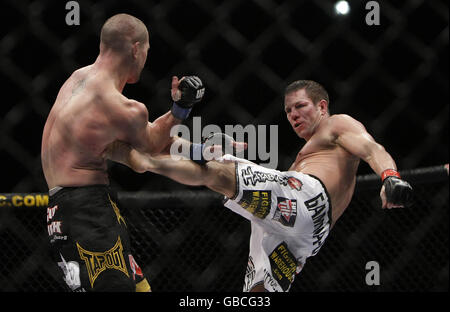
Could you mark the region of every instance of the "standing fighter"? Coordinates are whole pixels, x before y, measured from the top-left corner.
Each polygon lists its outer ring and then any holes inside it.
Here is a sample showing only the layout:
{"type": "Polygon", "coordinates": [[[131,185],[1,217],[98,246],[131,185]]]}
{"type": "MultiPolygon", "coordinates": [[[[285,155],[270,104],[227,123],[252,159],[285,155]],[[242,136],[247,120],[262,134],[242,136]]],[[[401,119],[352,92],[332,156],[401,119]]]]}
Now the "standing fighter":
{"type": "Polygon", "coordinates": [[[385,149],[372,138],[361,123],[347,115],[330,115],[328,110],[329,100],[326,90],[315,81],[294,81],[285,90],[284,106],[287,118],[296,134],[306,141],[289,170],[284,172],[268,169],[248,161],[227,155],[203,165],[187,160],[177,161],[170,157],[150,157],[122,145],[114,155],[138,172],[150,171],[167,176],[181,183],[191,185],[205,185],[209,188],[226,196],[225,206],[251,221],[250,251],[244,286],[244,291],[288,291],[295,277],[302,269],[308,257],[316,255],[323,244],[330,230],[349,204],[355,188],[357,168],[361,159],[367,162],[376,174],[381,177],[382,185],[380,194],[383,208],[395,208],[410,204],[412,200],[412,187],[405,181],[401,180],[395,162],[385,149]]]}
{"type": "Polygon", "coordinates": [[[149,36],[146,26],[138,19],[128,14],[118,14],[108,19],[101,29],[100,52],[95,62],[74,72],[61,88],[44,127],[41,154],[43,170],[49,189],[49,206],[47,214],[47,223],[52,252],[58,265],[62,269],[64,280],[72,291],[150,291],[150,287],[131,253],[127,225],[119,210],[109,184],[105,151],[111,145],[118,141],[128,144],[137,150],[154,155],[164,152],[176,138],[170,137],[170,128],[187,117],[194,103],[201,100],[204,90],[199,77],[191,76],[181,78],[173,77],[171,91],[174,102],[171,111],[161,116],[152,123],[148,121],[148,112],[145,105],[121,95],[125,85],[137,82],[146,61],[149,48],[149,36]]]}

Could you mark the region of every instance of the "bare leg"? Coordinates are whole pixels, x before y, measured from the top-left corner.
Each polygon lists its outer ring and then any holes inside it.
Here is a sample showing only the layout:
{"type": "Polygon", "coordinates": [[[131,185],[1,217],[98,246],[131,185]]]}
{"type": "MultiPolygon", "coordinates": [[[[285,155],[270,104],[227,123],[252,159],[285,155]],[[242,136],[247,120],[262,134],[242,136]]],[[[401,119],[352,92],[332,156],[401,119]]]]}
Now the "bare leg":
{"type": "Polygon", "coordinates": [[[147,157],[147,164],[146,169],[149,171],[166,176],[173,180],[183,184],[197,186],[202,185],[206,186],[212,190],[231,198],[235,195],[236,189],[235,162],[223,163],[211,161],[202,166],[190,160],[175,160],[170,157],[172,156],[158,156],[156,157],[147,157]]]}
{"type": "Polygon", "coordinates": [[[211,161],[206,164],[207,169],[212,176],[209,181],[205,181],[205,185],[212,190],[219,193],[231,198],[235,197],[236,189],[236,165],[234,162],[222,163],[215,161],[211,161]]]}
{"type": "Polygon", "coordinates": [[[119,141],[116,141],[108,146],[104,153],[106,158],[126,165],[135,171],[141,173],[148,171],[166,176],[180,183],[188,185],[197,186],[204,185],[214,191],[231,198],[235,195],[236,187],[235,164],[232,162],[223,163],[211,161],[202,166],[190,160],[177,160],[168,155],[151,156],[132,149],[129,145],[119,141]]]}

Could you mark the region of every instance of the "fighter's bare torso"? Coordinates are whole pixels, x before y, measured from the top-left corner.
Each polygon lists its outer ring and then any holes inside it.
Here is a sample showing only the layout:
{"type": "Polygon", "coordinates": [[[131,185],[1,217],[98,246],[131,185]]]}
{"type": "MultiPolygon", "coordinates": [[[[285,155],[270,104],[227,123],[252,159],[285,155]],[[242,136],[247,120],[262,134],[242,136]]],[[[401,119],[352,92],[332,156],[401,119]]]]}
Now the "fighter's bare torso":
{"type": "Polygon", "coordinates": [[[56,186],[80,186],[96,184],[109,184],[108,179],[106,161],[103,155],[106,146],[116,138],[116,134],[111,124],[111,116],[114,109],[115,102],[106,100],[104,95],[125,98],[114,86],[113,82],[105,75],[94,70],[93,65],[76,70],[62,87],[51,110],[44,128],[41,155],[44,174],[50,189],[56,186]],[[110,116],[104,112],[111,112],[110,116]]]}
{"type": "Polygon", "coordinates": [[[299,152],[294,162],[289,169],[316,176],[324,183],[331,198],[332,210],[332,225],[336,222],[350,202],[354,191],[356,179],[356,174],[359,163],[359,158],[351,154],[339,145],[336,141],[337,136],[336,129],[343,122],[348,121],[340,115],[333,115],[321,121],[313,136],[310,138],[299,152]]]}

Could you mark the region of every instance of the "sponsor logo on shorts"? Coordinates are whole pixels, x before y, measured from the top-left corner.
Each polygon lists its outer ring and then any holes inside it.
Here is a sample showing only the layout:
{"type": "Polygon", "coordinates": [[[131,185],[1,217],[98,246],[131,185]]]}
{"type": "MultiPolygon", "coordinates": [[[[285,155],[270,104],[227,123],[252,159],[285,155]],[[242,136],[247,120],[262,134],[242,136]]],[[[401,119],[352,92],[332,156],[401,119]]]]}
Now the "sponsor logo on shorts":
{"type": "Polygon", "coordinates": [[[252,256],[249,256],[245,275],[244,286],[244,292],[248,292],[250,290],[254,280],[256,274],[255,267],[252,256]]]}
{"type": "Polygon", "coordinates": [[[120,224],[122,221],[125,226],[126,226],[126,224],[125,220],[120,213],[120,211],[116,203],[111,199],[109,195],[108,196],[109,200],[114,211],[116,215],[118,223],[120,224]]]}
{"type": "Polygon", "coordinates": [[[47,208],[47,225],[48,235],[52,237],[50,242],[54,242],[56,240],[66,240],[67,236],[63,235],[59,235],[57,234],[62,234],[62,223],[61,221],[51,220],[54,218],[55,214],[58,209],[58,208],[57,204],[55,206],[47,208]]]}
{"type": "Polygon", "coordinates": [[[74,261],[66,261],[62,254],[61,255],[60,253],[61,261],[57,263],[60,268],[62,269],[64,276],[64,280],[68,286],[72,291],[85,291],[83,290],[85,289],[81,288],[80,275],[80,267],[78,262],[74,261]]]}
{"type": "Polygon", "coordinates": [[[242,179],[244,183],[246,186],[250,185],[250,184],[254,186],[258,183],[273,182],[279,183],[281,185],[286,186],[288,183],[288,177],[276,173],[257,171],[253,171],[251,166],[247,166],[246,168],[241,169],[241,173],[242,179]]]}
{"type": "Polygon", "coordinates": [[[269,214],[271,206],[271,191],[255,190],[243,190],[242,197],[238,203],[243,208],[248,211],[256,217],[263,219],[269,214]]]}
{"type": "Polygon", "coordinates": [[[130,267],[132,272],[133,280],[136,280],[136,275],[141,279],[145,278],[144,277],[143,273],[140,267],[137,263],[134,258],[131,254],[128,255],[129,259],[130,267]]]}
{"type": "Polygon", "coordinates": [[[47,222],[49,222],[54,216],[58,208],[58,205],[56,205],[52,207],[48,207],[47,210],[47,222]]]}
{"type": "Polygon", "coordinates": [[[289,250],[286,243],[282,242],[275,248],[269,256],[269,259],[273,278],[275,279],[283,290],[283,291],[287,291],[294,280],[297,268],[297,262],[295,257],[289,250]]]}
{"type": "Polygon", "coordinates": [[[48,233],[48,235],[51,236],[55,233],[62,234],[61,227],[62,222],[60,221],[54,221],[47,225],[48,233]]]}
{"type": "Polygon", "coordinates": [[[313,223],[314,228],[313,233],[313,245],[317,245],[312,252],[312,257],[318,252],[320,248],[323,244],[328,234],[329,230],[329,224],[330,220],[328,218],[328,203],[323,193],[319,193],[318,195],[304,202],[305,206],[312,214],[311,216],[313,223]]]}
{"type": "Polygon", "coordinates": [[[282,224],[289,227],[293,227],[295,223],[297,212],[297,200],[293,199],[290,199],[282,197],[277,197],[277,204],[273,219],[280,222],[282,224]]]}
{"type": "Polygon", "coordinates": [[[264,288],[271,292],[278,292],[280,291],[280,287],[276,280],[272,277],[272,275],[265,267],[264,270],[264,288]]]}
{"type": "Polygon", "coordinates": [[[91,286],[92,288],[95,281],[99,274],[108,269],[112,269],[120,271],[129,276],[126,266],[125,260],[123,254],[123,248],[121,240],[119,235],[117,242],[111,249],[104,252],[96,252],[88,251],[84,249],[80,246],[78,242],[76,243],[78,250],[81,259],[85,261],[86,266],[91,286]]]}
{"type": "Polygon", "coordinates": [[[303,185],[303,183],[298,179],[294,177],[289,177],[287,182],[290,187],[294,190],[300,191],[303,185]]]}

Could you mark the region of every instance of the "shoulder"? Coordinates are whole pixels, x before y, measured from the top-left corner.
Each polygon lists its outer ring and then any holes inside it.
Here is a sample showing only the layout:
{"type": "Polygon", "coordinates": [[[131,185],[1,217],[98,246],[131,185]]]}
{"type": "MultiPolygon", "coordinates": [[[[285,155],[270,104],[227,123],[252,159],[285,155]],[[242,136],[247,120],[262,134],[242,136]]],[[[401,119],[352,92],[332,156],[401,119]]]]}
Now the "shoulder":
{"type": "Polygon", "coordinates": [[[148,118],[148,111],[146,105],[138,101],[131,99],[125,98],[123,105],[126,107],[124,108],[137,116],[142,118],[146,120],[147,122],[148,118]]]}
{"type": "Polygon", "coordinates": [[[107,107],[110,111],[111,115],[119,118],[120,119],[140,121],[148,121],[148,111],[146,106],[142,103],[133,99],[129,99],[124,96],[120,94],[113,99],[108,99],[107,107]]]}
{"type": "Polygon", "coordinates": [[[102,106],[106,109],[112,112],[136,114],[148,116],[148,111],[146,105],[136,100],[128,98],[116,89],[113,83],[110,83],[106,80],[101,77],[95,77],[89,84],[89,88],[93,96],[97,102],[101,102],[102,106]]]}
{"type": "Polygon", "coordinates": [[[73,81],[75,83],[78,81],[83,80],[87,80],[90,76],[92,65],[87,65],[89,66],[82,67],[75,70],[71,74],[69,79],[73,81]]]}
{"type": "Polygon", "coordinates": [[[349,115],[345,114],[334,114],[336,115],[331,115],[328,120],[328,123],[330,127],[333,132],[340,133],[344,131],[366,131],[366,130],[363,124],[354,118],[349,115]]]}
{"type": "Polygon", "coordinates": [[[361,123],[351,116],[346,114],[334,114],[329,117],[330,121],[334,122],[335,123],[361,123]]]}
{"type": "Polygon", "coordinates": [[[144,104],[140,102],[126,97],[119,93],[119,95],[114,100],[114,102],[110,102],[106,105],[108,112],[107,114],[110,116],[112,122],[118,126],[126,128],[131,125],[134,128],[138,128],[143,127],[147,124],[149,116],[147,108],[144,104]]]}

